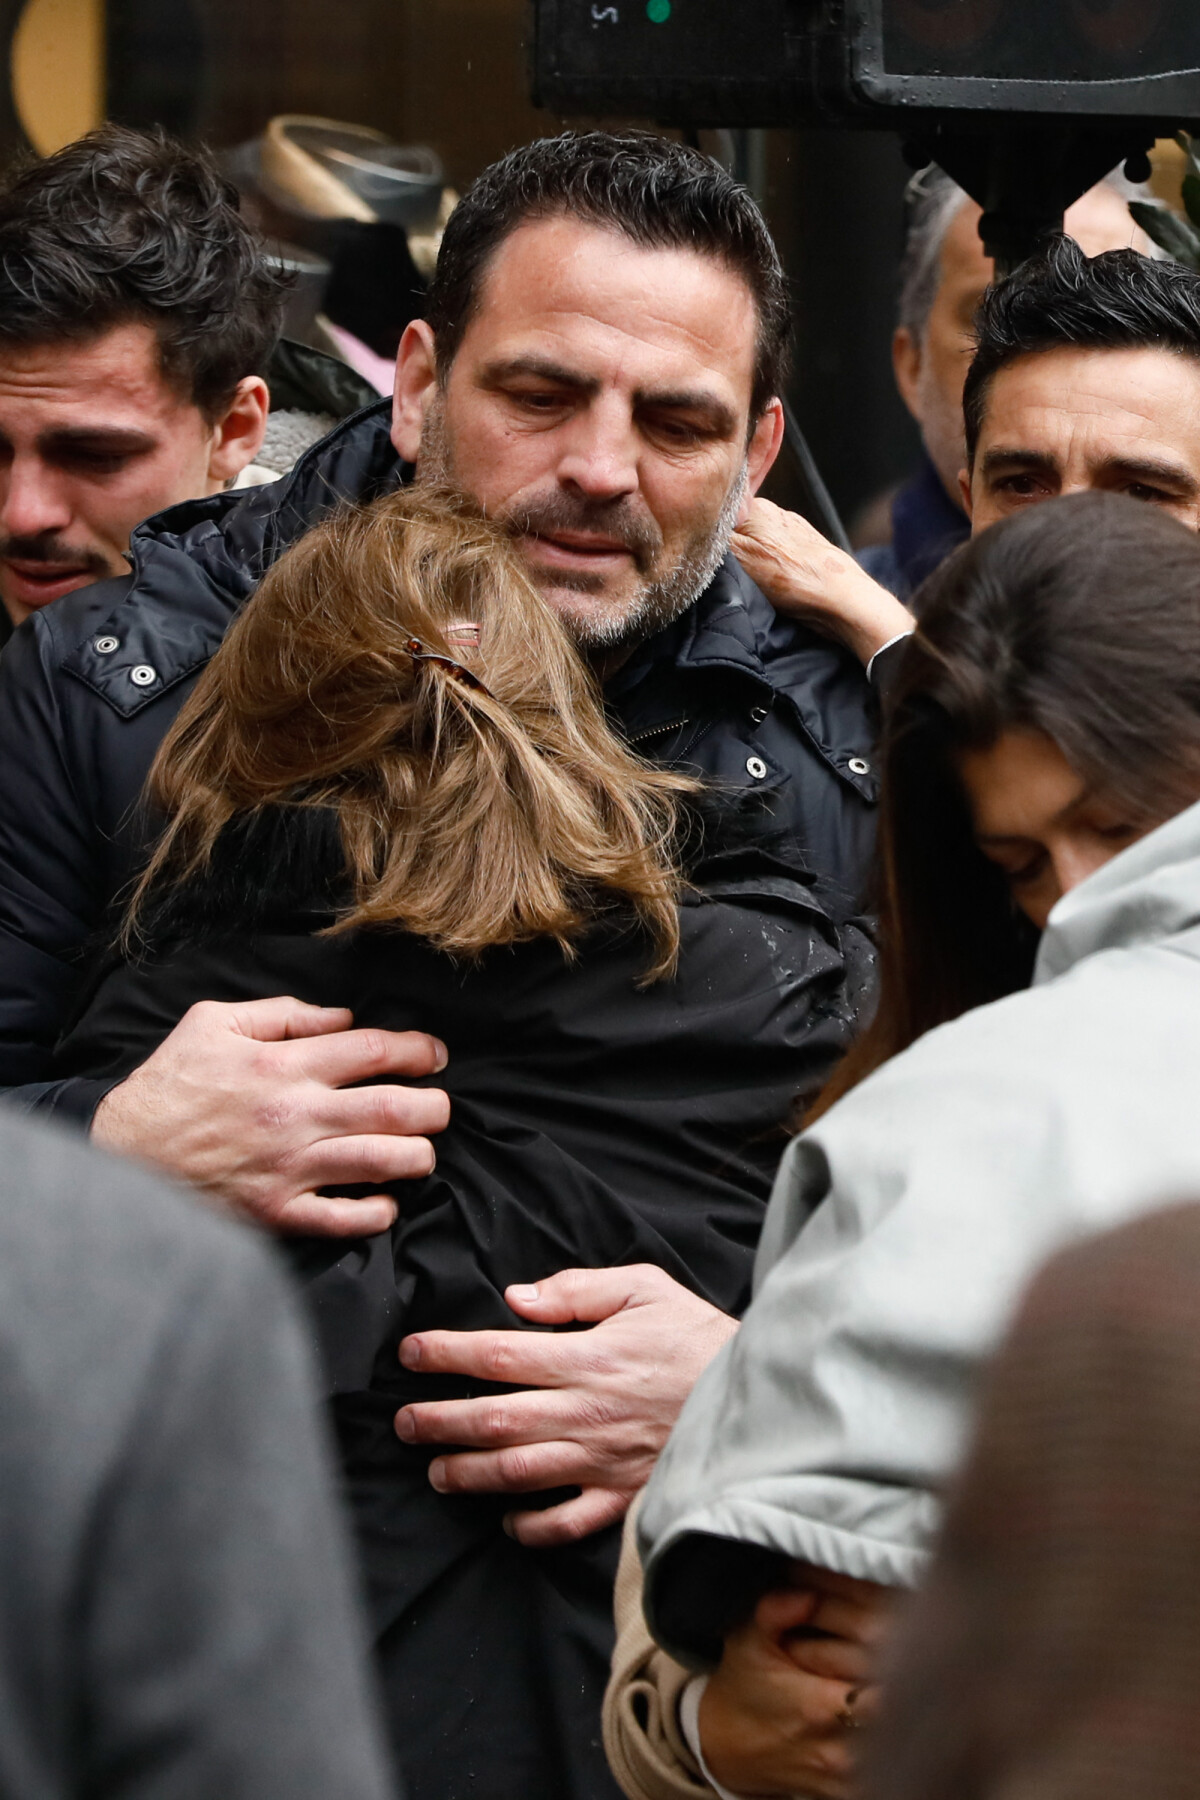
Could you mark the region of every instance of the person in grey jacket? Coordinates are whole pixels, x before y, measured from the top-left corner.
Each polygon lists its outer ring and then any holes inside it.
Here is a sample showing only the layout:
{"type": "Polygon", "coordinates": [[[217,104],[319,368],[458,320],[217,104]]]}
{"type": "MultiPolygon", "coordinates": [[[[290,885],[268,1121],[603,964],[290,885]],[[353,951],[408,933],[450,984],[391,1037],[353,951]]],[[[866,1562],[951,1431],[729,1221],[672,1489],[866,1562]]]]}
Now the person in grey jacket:
{"type": "Polygon", "coordinates": [[[375,1714],[345,1539],[317,1414],[309,1352],[282,1275],[248,1232],[53,1126],[0,1113],[0,1674],[0,1795],[5,1800],[66,1800],[103,1794],[106,1800],[397,1800],[375,1714]]]}
{"type": "MultiPolygon", "coordinates": [[[[1200,545],[1184,526],[1122,497],[1088,494],[1034,508],[977,538],[935,577],[901,670],[885,763],[881,1001],[874,1021],[823,1097],[825,1109],[784,1155],[760,1247],[754,1300],[740,1332],[700,1379],[661,1458],[638,1519],[648,1625],[676,1661],[716,1675],[684,1687],[678,1708],[692,1759],[691,1792],[844,1793],[870,1658],[791,1634],[813,1615],[780,1616],[777,1593],[843,1584],[861,1615],[880,1612],[888,1591],[919,1582],[940,1517],[939,1495],[961,1452],[976,1377],[1029,1274],[1062,1244],[1200,1190],[1200,1116],[1194,1090],[1200,1035],[1200,545]],[[772,1672],[778,1734],[738,1713],[748,1665],[772,1672]]],[[[628,1793],[663,1791],[638,1777],[637,1715],[622,1695],[648,1668],[626,1657],[607,1723],[628,1793]]],[[[870,1638],[863,1615],[831,1634],[870,1638]]]]}

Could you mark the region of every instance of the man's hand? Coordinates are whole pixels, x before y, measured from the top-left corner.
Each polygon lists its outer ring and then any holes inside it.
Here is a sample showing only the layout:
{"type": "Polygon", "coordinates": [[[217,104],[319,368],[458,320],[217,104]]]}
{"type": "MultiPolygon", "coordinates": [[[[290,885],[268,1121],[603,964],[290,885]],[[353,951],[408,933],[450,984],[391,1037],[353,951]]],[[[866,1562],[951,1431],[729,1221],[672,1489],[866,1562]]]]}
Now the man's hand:
{"type": "Polygon", "coordinates": [[[164,1168],[274,1231],[335,1237],[372,1235],[388,1228],[396,1215],[395,1201],[380,1193],[362,1199],[320,1197],[315,1189],[425,1176],[436,1160],[427,1135],[444,1129],[449,1120],[449,1097],[440,1089],[380,1085],[347,1087],[372,1077],[431,1074],[446,1066],[445,1047],[424,1033],[353,1029],[349,1010],[309,1005],[289,997],[232,1004],[205,1002],[193,1006],[148,1060],[100,1101],[91,1134],[102,1146],[164,1168]]]}
{"type": "Polygon", "coordinates": [[[511,1384],[534,1391],[405,1406],[396,1416],[396,1432],[407,1443],[471,1446],[467,1452],[434,1460],[429,1479],[439,1491],[521,1493],[577,1484],[582,1494],[550,1509],[513,1512],[506,1526],[521,1543],[537,1547],[574,1540],[620,1520],[650,1471],[697,1376],[735,1330],[738,1323],[649,1264],[622,1268],[565,1270],[533,1287],[510,1286],[505,1301],[519,1316],[541,1324],[597,1321],[590,1331],[563,1333],[483,1330],[474,1332],[428,1331],[403,1340],[399,1356],[407,1368],[511,1384]]]}
{"type": "Polygon", "coordinates": [[[887,1588],[797,1564],[789,1571],[797,1586],[768,1593],[760,1601],[751,1620],[728,1634],[720,1666],[708,1681],[700,1703],[698,1722],[705,1762],[720,1785],[740,1793],[813,1796],[813,1800],[846,1800],[853,1788],[854,1730],[877,1708],[878,1690],[871,1683],[892,1599],[887,1588]]]}
{"type": "Polygon", "coordinates": [[[730,545],[739,562],[779,611],[846,645],[865,665],[890,640],[914,628],[914,617],[896,598],[864,572],[849,554],[834,546],[803,518],[760,498],[753,501],[746,521],[734,533],[730,545]]]}

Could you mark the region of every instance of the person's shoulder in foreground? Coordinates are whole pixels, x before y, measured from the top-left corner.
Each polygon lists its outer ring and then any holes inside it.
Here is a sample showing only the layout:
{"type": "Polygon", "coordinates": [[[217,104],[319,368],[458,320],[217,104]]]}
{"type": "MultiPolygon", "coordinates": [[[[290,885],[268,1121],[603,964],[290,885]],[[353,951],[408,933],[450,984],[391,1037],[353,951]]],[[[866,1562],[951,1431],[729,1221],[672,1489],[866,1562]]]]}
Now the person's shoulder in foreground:
{"type": "Polygon", "coordinates": [[[83,1146],[63,1132],[3,1111],[0,1117],[0,1524],[6,1551],[0,1578],[0,1793],[36,1800],[103,1792],[107,1796],[198,1796],[381,1800],[392,1794],[370,1698],[344,1543],[317,1421],[307,1350],[282,1277],[253,1238],[150,1176],[83,1146]]]}

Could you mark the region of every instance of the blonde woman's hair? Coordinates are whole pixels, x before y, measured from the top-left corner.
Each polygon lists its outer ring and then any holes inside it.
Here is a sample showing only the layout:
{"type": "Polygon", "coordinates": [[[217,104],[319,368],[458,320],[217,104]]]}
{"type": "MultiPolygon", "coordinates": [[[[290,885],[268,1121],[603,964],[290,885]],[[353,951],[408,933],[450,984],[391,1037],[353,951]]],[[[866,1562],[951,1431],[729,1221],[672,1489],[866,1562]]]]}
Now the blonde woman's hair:
{"type": "Polygon", "coordinates": [[[229,632],[161,747],[149,777],[150,798],[167,816],[165,831],[132,900],[127,931],[133,933],[152,888],[185,881],[206,869],[222,830],[235,817],[278,805],[331,809],[338,821],[352,897],[330,930],[395,926],[469,958],[492,946],[549,936],[570,953],[573,940],[612,902],[625,902],[654,939],[651,979],[673,971],[677,957],[679,876],[673,852],[678,799],[698,784],[640,762],[609,730],[596,684],[557,619],[524,573],[513,540],[458,494],[422,486],[339,512],[305,536],[275,564],[229,632]]]}

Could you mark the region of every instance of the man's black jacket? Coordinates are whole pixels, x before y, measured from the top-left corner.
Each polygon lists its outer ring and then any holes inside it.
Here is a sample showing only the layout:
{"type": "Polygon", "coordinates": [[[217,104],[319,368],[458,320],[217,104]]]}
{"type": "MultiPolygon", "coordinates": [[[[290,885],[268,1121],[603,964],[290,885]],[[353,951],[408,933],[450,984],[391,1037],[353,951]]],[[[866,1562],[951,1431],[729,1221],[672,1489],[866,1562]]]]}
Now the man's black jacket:
{"type": "MultiPolygon", "coordinates": [[[[0,659],[0,1082],[18,1102],[88,1120],[109,1082],[46,1079],[51,1051],[76,1002],[89,954],[112,930],[117,900],[142,857],[146,832],[137,802],[154,753],[199,674],[266,567],[341,500],[369,500],[398,485],[407,474],[388,440],[389,402],[346,419],[279,484],[185,503],[138,527],[131,546],[132,576],[82,589],[38,613],[16,634],[0,659]]],[[[833,911],[844,916],[859,905],[873,838],[873,706],[862,671],[851,657],[803,627],[782,620],[730,557],[693,610],[648,643],[609,685],[613,720],[643,755],[698,771],[725,788],[764,837],[786,831],[797,840],[833,911]]]]}

